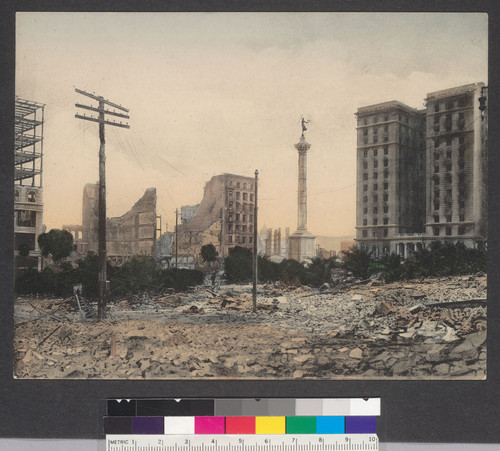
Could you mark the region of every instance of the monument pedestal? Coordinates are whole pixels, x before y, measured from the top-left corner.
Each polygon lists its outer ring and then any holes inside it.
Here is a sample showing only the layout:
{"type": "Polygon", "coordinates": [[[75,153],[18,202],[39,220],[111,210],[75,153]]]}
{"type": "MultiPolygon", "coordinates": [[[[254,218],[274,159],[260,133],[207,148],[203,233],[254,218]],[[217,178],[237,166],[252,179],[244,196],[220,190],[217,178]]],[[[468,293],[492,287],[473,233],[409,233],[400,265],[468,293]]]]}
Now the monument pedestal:
{"type": "Polygon", "coordinates": [[[289,258],[296,260],[300,262],[314,258],[316,255],[316,238],[311,234],[307,231],[298,231],[289,236],[289,258]]]}

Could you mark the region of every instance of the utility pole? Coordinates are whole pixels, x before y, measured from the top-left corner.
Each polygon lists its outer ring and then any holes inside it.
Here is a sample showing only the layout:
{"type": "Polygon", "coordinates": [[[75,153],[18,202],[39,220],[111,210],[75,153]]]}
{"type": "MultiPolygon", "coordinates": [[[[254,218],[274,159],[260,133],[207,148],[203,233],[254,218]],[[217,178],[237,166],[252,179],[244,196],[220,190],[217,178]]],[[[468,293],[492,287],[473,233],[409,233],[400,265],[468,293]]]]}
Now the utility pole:
{"type": "Polygon", "coordinates": [[[253,297],[253,312],[256,313],[257,309],[257,278],[258,268],[257,261],[258,263],[257,248],[257,228],[258,198],[258,170],[255,170],[255,184],[254,188],[255,192],[254,215],[253,245],[253,291],[252,289],[253,297]]]}
{"type": "Polygon", "coordinates": [[[129,119],[129,115],[105,109],[105,105],[128,113],[129,110],[102,97],[75,88],[76,92],[99,102],[97,107],[80,104],[75,104],[76,107],[98,113],[98,117],[75,114],[76,118],[99,123],[99,137],[100,141],[99,156],[99,185],[98,208],[98,290],[99,297],[98,306],[98,319],[101,320],[106,316],[106,299],[105,301],[107,280],[106,265],[107,256],[106,245],[106,193],[105,170],[105,125],[115,126],[125,128],[130,128],[128,124],[124,124],[113,121],[107,120],[106,115],[129,119]]]}
{"type": "Polygon", "coordinates": [[[176,217],[175,236],[175,267],[178,268],[178,209],[176,209],[176,217]]]}

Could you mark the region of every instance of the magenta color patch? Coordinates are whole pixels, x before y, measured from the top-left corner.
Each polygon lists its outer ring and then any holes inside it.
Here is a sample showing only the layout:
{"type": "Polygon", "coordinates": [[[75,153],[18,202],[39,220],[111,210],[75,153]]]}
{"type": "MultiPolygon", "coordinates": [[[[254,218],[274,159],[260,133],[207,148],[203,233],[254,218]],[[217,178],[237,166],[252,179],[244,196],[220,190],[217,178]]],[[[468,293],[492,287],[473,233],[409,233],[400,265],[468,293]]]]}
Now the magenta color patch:
{"type": "Polygon", "coordinates": [[[195,417],[195,434],[225,434],[225,417],[195,417]]]}

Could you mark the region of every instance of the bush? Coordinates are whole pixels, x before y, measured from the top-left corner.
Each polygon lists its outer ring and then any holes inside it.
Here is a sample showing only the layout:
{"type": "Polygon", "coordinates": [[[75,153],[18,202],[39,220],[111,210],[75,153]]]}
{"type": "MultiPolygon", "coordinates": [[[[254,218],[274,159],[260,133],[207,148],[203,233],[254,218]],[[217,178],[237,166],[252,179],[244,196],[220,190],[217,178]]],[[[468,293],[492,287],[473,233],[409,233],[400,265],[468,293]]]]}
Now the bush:
{"type": "Polygon", "coordinates": [[[214,245],[212,244],[206,244],[208,245],[203,245],[201,249],[201,256],[204,262],[210,263],[216,261],[218,254],[214,245]]]}
{"type": "Polygon", "coordinates": [[[228,280],[234,283],[247,282],[252,280],[252,273],[253,255],[251,250],[240,246],[236,246],[229,250],[229,254],[224,260],[224,265],[226,277],[228,280]]]}
{"type": "Polygon", "coordinates": [[[318,287],[326,283],[332,283],[332,270],[335,266],[335,260],[332,258],[329,259],[313,258],[311,263],[306,267],[305,274],[305,283],[309,285],[314,287],[318,287]]]}
{"type": "Polygon", "coordinates": [[[372,258],[372,252],[363,247],[353,247],[348,251],[343,251],[343,263],[342,265],[345,270],[352,273],[356,277],[363,280],[368,279],[370,275],[370,264],[372,264],[374,260],[372,258]]]}
{"type": "Polygon", "coordinates": [[[281,282],[287,285],[298,286],[304,283],[305,277],[305,269],[303,264],[295,260],[289,259],[284,259],[280,264],[280,278],[281,282]]]}
{"type": "Polygon", "coordinates": [[[185,290],[189,287],[201,284],[203,281],[204,275],[202,271],[196,270],[183,269],[171,268],[173,269],[161,270],[160,274],[161,288],[173,288],[177,290],[185,290]]]}
{"type": "Polygon", "coordinates": [[[71,233],[66,230],[52,229],[47,233],[43,233],[38,236],[38,243],[43,256],[53,255],[54,262],[70,255],[73,248],[73,237],[71,233]]]}
{"type": "Polygon", "coordinates": [[[268,257],[259,255],[258,258],[258,280],[264,282],[274,282],[280,279],[280,264],[270,261],[268,257]]]}

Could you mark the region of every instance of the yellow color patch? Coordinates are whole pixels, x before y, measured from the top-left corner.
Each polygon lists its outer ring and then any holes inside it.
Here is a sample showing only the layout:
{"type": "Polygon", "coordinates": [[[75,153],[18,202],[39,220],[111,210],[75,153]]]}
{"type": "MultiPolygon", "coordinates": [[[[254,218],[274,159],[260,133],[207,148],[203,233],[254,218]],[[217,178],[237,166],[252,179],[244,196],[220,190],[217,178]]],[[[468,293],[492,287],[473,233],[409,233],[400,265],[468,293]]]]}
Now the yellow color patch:
{"type": "Polygon", "coordinates": [[[256,417],[256,434],[286,434],[286,417],[269,417],[256,417]]]}

